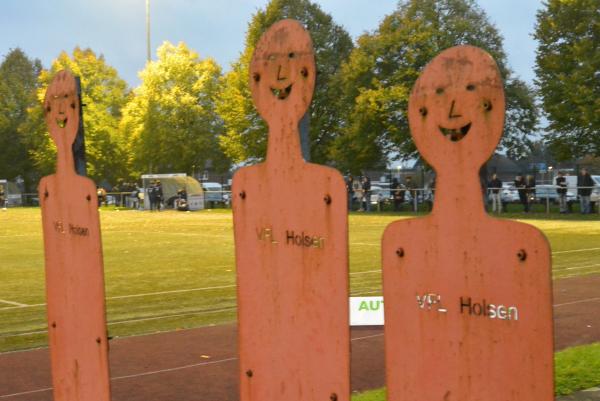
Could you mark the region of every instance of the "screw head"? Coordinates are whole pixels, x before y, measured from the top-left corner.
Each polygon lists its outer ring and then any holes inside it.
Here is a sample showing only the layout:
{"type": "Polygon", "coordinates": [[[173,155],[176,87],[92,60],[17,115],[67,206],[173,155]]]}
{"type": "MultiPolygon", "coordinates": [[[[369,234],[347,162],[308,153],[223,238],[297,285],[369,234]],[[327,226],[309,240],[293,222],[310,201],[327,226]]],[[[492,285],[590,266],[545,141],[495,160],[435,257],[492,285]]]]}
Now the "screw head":
{"type": "Polygon", "coordinates": [[[327,193],[324,197],[324,202],[328,205],[330,205],[332,201],[331,196],[328,194],[327,193]]]}
{"type": "Polygon", "coordinates": [[[247,377],[251,378],[253,375],[253,371],[251,370],[247,370],[245,373],[247,377]]]}
{"type": "Polygon", "coordinates": [[[91,195],[88,194],[86,197],[86,199],[88,202],[91,201],[91,195]]]}
{"type": "Polygon", "coordinates": [[[98,337],[97,336],[96,341],[99,345],[101,343],[101,339],[102,338],[98,337]]]}
{"type": "Polygon", "coordinates": [[[404,257],[404,253],[405,255],[403,248],[399,247],[396,251],[397,256],[400,257],[404,257]]]}
{"type": "Polygon", "coordinates": [[[338,397],[336,393],[331,393],[330,397],[329,397],[331,401],[337,401],[338,399],[338,397]]]}
{"type": "Polygon", "coordinates": [[[241,199],[245,199],[246,198],[246,194],[245,191],[241,191],[239,194],[239,195],[241,199]]]}
{"type": "Polygon", "coordinates": [[[521,261],[525,261],[527,257],[527,254],[525,250],[524,249],[520,249],[517,254],[518,259],[521,261]]]}

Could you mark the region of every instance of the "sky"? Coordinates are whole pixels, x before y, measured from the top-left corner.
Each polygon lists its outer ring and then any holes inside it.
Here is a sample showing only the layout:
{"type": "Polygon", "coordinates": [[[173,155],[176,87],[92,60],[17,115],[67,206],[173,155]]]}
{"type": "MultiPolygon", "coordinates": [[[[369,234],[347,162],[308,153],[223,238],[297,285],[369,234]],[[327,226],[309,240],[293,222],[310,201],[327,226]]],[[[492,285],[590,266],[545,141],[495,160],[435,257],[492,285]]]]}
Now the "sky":
{"type": "MultiPolygon", "coordinates": [[[[133,87],[139,84],[138,72],[144,67],[146,60],[145,0],[0,0],[0,57],[4,57],[10,50],[19,47],[31,58],[39,58],[47,68],[63,49],[70,53],[75,46],[88,47],[105,57],[106,62],[116,68],[120,75],[133,87]]],[[[243,49],[246,29],[253,14],[267,4],[269,0],[150,0],[151,26],[151,42],[153,57],[158,46],[165,40],[175,43],[183,41],[203,57],[213,57],[226,72],[243,49]]],[[[504,44],[510,66],[520,78],[529,83],[533,82],[536,43],[531,36],[534,29],[536,12],[541,6],[542,0],[476,0],[505,39],[504,44]]],[[[383,17],[396,9],[397,0],[313,0],[339,24],[343,26],[355,39],[363,33],[375,30],[383,17]]]]}

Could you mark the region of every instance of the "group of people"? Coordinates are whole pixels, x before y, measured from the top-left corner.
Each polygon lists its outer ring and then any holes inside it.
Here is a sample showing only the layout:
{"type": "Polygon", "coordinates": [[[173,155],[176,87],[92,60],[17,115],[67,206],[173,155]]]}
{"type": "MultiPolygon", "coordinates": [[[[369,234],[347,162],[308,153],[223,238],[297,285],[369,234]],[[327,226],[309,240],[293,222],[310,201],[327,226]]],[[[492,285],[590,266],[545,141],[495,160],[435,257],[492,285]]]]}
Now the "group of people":
{"type": "MultiPolygon", "coordinates": [[[[351,211],[355,210],[368,212],[371,211],[371,199],[372,191],[370,178],[366,175],[355,177],[348,175],[346,181],[346,186],[348,198],[348,210],[351,211]]],[[[411,176],[406,176],[403,182],[396,178],[392,179],[390,190],[391,196],[393,200],[393,205],[394,211],[401,211],[404,203],[416,198],[416,194],[417,190],[411,176]]]]}
{"type": "MultiPolygon", "coordinates": [[[[591,195],[595,184],[589,172],[586,168],[582,168],[577,179],[577,193],[580,203],[580,209],[582,214],[588,214],[592,213],[591,206],[591,195]]],[[[518,193],[520,203],[523,205],[523,211],[527,214],[530,210],[530,203],[535,197],[536,182],[534,175],[517,175],[513,183],[518,193]]],[[[502,200],[502,182],[495,173],[487,185],[492,204],[492,212],[497,213],[502,212],[503,203],[502,200]]],[[[555,183],[558,199],[559,209],[560,213],[567,213],[571,210],[567,198],[567,179],[563,171],[560,171],[555,179],[555,183]]]]}
{"type": "Polygon", "coordinates": [[[354,203],[358,201],[358,211],[365,211],[369,212],[371,209],[371,180],[367,175],[356,177],[356,178],[349,174],[346,180],[346,186],[348,197],[348,210],[350,211],[354,210],[354,203]]]}
{"type": "Polygon", "coordinates": [[[413,181],[411,176],[406,176],[403,184],[397,178],[393,178],[390,188],[393,201],[393,205],[394,211],[401,211],[403,205],[407,199],[407,193],[409,194],[411,200],[416,199],[416,187],[413,181]]]}

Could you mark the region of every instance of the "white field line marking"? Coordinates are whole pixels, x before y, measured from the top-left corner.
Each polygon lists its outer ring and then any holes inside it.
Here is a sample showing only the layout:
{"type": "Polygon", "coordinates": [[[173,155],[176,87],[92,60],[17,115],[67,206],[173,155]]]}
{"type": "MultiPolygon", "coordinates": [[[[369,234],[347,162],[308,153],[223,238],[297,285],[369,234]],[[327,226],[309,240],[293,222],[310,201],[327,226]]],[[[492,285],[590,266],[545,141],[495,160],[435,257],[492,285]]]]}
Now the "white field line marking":
{"type": "Polygon", "coordinates": [[[585,249],[578,249],[559,251],[555,251],[551,253],[553,254],[558,254],[569,253],[580,252],[589,251],[600,250],[600,248],[589,248],[585,249]]]}
{"type": "Polygon", "coordinates": [[[377,273],[383,271],[380,269],[378,269],[376,270],[362,271],[358,272],[354,272],[348,273],[351,275],[357,275],[373,273],[377,273]]]}
{"type": "MultiPolygon", "coordinates": [[[[137,294],[125,295],[106,297],[106,300],[112,300],[133,298],[157,295],[162,295],[180,293],[194,292],[221,289],[233,288],[237,285],[235,284],[230,285],[207,287],[187,289],[174,290],[137,294]]],[[[0,308],[0,311],[23,308],[27,308],[45,306],[47,303],[33,304],[28,305],[26,304],[13,303],[8,301],[4,301],[0,299],[0,302],[5,302],[14,306],[0,308]]],[[[371,270],[369,271],[353,272],[349,275],[357,275],[381,272],[381,270],[371,270]]],[[[232,267],[230,266],[219,266],[222,267],[232,267]]]]}
{"type": "Polygon", "coordinates": [[[378,333],[380,334],[376,334],[367,336],[352,338],[351,341],[356,341],[373,338],[378,337],[380,337],[384,335],[384,333],[378,333]]]}
{"type": "MultiPolygon", "coordinates": [[[[215,361],[203,362],[175,367],[171,368],[152,371],[129,375],[115,377],[111,378],[111,381],[121,380],[141,377],[170,372],[203,366],[219,364],[236,361],[238,357],[231,357],[218,360],[215,361]]],[[[41,389],[24,392],[2,395],[0,395],[0,398],[6,398],[42,392],[51,391],[53,388],[44,388],[41,389]]],[[[354,338],[350,341],[357,341],[379,337],[385,335],[382,333],[372,335],[354,338]]]]}
{"type": "Polygon", "coordinates": [[[587,268],[600,266],[600,264],[590,264],[592,265],[587,265],[571,267],[564,268],[560,267],[561,268],[557,267],[556,270],[558,271],[571,270],[575,270],[587,268]]]}
{"type": "Polygon", "coordinates": [[[29,306],[29,305],[21,303],[11,301],[0,299],[0,303],[4,303],[15,306],[20,307],[24,307],[29,306]]]}
{"type": "MultiPolygon", "coordinates": [[[[238,307],[226,307],[228,308],[223,308],[211,310],[207,310],[192,312],[176,314],[155,316],[151,317],[140,318],[117,321],[107,323],[108,326],[145,321],[165,319],[177,317],[181,317],[207,314],[225,312],[231,311],[236,309],[238,307]]],[[[34,331],[14,334],[0,335],[0,338],[10,338],[15,337],[24,336],[47,333],[47,330],[38,330],[34,331]]]]}
{"type": "Polygon", "coordinates": [[[600,297],[595,297],[597,298],[592,298],[581,300],[573,301],[554,305],[555,309],[557,307],[572,305],[576,304],[583,303],[591,302],[600,301],[600,297]]]}
{"type": "MultiPolygon", "coordinates": [[[[239,358],[233,357],[219,360],[186,365],[165,369],[153,371],[145,372],[137,374],[122,376],[114,377],[109,380],[113,381],[134,378],[146,376],[163,373],[171,372],[195,367],[204,366],[228,362],[234,361],[239,358]]],[[[52,387],[46,388],[35,390],[4,395],[0,395],[0,398],[6,398],[42,392],[51,391],[52,387]]]]}
{"type": "MultiPolygon", "coordinates": [[[[155,230],[150,231],[130,230],[124,231],[110,231],[110,234],[116,233],[117,234],[124,234],[128,233],[137,234],[156,234],[176,236],[193,237],[217,238],[228,239],[233,239],[233,234],[229,235],[224,235],[205,233],[195,233],[191,232],[187,233],[181,232],[163,231],[159,231],[155,230]]],[[[233,243],[230,245],[233,246],[233,243]]]]}
{"type": "Polygon", "coordinates": [[[112,322],[108,322],[107,325],[114,325],[144,321],[165,319],[168,318],[188,316],[206,314],[216,313],[229,311],[237,309],[237,307],[229,307],[225,308],[211,310],[206,310],[202,311],[192,312],[177,314],[156,316],[154,317],[141,318],[125,320],[112,322]]]}
{"type": "Polygon", "coordinates": [[[188,289],[173,290],[157,292],[137,294],[107,297],[106,300],[123,299],[148,296],[157,295],[161,295],[179,293],[193,292],[210,290],[232,288],[237,286],[234,283],[233,285],[229,285],[208,287],[188,289]]]}
{"type": "MultiPolygon", "coordinates": [[[[107,297],[106,296],[106,300],[124,299],[148,296],[159,295],[171,294],[176,293],[182,293],[204,291],[220,289],[232,288],[236,286],[234,283],[233,285],[217,286],[197,288],[187,289],[173,290],[157,292],[136,294],[107,297]]],[[[0,308],[0,311],[14,309],[44,306],[47,304],[45,303],[39,303],[41,304],[36,304],[17,306],[0,308]]]]}
{"type": "Polygon", "coordinates": [[[18,396],[32,394],[43,392],[51,391],[53,389],[51,386],[50,388],[46,388],[35,390],[22,392],[10,394],[0,395],[0,399],[5,398],[15,397],[18,396]]]}
{"type": "Polygon", "coordinates": [[[232,358],[227,358],[214,361],[204,362],[193,364],[185,365],[177,367],[165,369],[153,371],[130,375],[122,376],[111,378],[111,380],[119,380],[140,377],[157,374],[175,371],[196,367],[223,363],[230,362],[234,361],[238,359],[237,357],[230,357],[232,358]]]}

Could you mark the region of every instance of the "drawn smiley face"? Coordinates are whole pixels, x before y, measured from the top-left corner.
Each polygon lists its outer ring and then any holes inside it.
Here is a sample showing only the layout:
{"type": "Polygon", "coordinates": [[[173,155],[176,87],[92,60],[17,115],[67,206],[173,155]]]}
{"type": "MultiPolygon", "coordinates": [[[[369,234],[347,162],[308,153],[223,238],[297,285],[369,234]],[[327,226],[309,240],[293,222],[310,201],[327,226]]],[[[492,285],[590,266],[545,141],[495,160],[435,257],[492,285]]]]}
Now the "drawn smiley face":
{"type": "Polygon", "coordinates": [[[288,19],[277,22],[264,33],[257,45],[250,66],[250,86],[252,91],[254,102],[260,114],[268,121],[272,113],[283,110],[287,116],[290,112],[299,119],[307,110],[311,100],[314,89],[315,75],[314,53],[310,36],[298,21],[288,19]]]}
{"type": "Polygon", "coordinates": [[[75,78],[70,72],[64,70],[57,73],[47,89],[44,102],[44,108],[45,118],[51,135],[55,141],[62,139],[54,136],[58,134],[70,144],[73,142],[78,129],[79,121],[79,103],[77,93],[75,78]]]}
{"type": "Polygon", "coordinates": [[[426,67],[415,84],[409,102],[409,118],[412,134],[419,149],[429,161],[425,154],[432,153],[436,149],[450,157],[452,153],[485,154],[484,162],[497,145],[502,133],[505,106],[503,84],[496,64],[490,55],[481,49],[470,46],[458,46],[446,50],[433,59],[426,67]]]}

